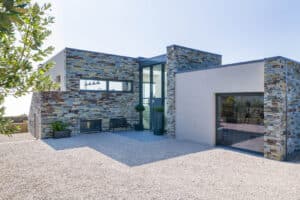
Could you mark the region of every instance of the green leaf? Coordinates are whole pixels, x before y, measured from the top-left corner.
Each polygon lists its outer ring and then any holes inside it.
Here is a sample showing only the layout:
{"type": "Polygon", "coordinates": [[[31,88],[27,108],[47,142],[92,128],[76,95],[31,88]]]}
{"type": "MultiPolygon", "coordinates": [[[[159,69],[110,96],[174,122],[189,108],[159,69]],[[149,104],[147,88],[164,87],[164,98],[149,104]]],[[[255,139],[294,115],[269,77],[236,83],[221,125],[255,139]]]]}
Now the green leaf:
{"type": "Polygon", "coordinates": [[[8,96],[10,94],[17,97],[32,91],[42,91],[55,89],[57,86],[46,73],[53,65],[53,63],[48,63],[42,66],[37,69],[32,63],[45,63],[45,59],[52,53],[54,47],[44,47],[44,43],[45,41],[51,33],[50,28],[51,23],[53,23],[53,17],[50,16],[51,4],[40,5],[39,3],[34,3],[30,0],[0,0],[0,83],[0,134],[9,134],[14,132],[17,128],[8,120],[4,118],[5,110],[3,106],[4,97],[8,96]]]}

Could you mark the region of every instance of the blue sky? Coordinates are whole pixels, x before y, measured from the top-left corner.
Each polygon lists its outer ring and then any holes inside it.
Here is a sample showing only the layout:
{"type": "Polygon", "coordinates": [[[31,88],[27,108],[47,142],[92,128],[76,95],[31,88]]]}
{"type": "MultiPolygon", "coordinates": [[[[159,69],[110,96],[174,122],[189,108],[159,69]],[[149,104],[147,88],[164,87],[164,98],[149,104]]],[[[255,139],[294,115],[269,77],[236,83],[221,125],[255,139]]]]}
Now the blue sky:
{"type": "MultiPolygon", "coordinates": [[[[224,64],[280,55],[300,61],[300,1],[296,0],[84,0],[52,0],[53,12],[57,22],[52,26],[53,33],[47,43],[56,47],[55,53],[59,51],[65,46],[136,57],[141,56],[152,56],[165,53],[166,45],[177,44],[211,52],[222,54],[224,64]]],[[[30,95],[17,99],[9,98],[6,102],[8,115],[28,113],[30,101],[30,95]]],[[[39,2],[49,2],[49,0],[39,0],[39,2]]]]}

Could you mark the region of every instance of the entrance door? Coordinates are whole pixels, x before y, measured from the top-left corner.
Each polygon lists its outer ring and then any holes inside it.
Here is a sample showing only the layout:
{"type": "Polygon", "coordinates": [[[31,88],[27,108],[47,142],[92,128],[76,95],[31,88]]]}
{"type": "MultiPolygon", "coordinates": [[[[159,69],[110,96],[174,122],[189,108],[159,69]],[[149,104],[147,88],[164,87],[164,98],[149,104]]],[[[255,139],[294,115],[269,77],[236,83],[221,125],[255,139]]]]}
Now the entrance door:
{"type": "MultiPolygon", "coordinates": [[[[144,67],[143,68],[143,83],[142,87],[143,93],[143,97],[142,99],[145,110],[143,113],[143,124],[145,129],[153,130],[156,126],[160,125],[160,126],[164,124],[164,118],[160,116],[161,120],[159,121],[154,117],[158,117],[157,112],[158,110],[162,110],[164,108],[164,99],[165,95],[164,86],[164,78],[165,80],[164,71],[164,65],[160,64],[157,65],[155,65],[144,67]],[[158,108],[162,108],[162,109],[158,109],[158,108]]],[[[163,113],[159,114],[163,115],[163,113]]]]}
{"type": "Polygon", "coordinates": [[[264,141],[264,106],[263,93],[251,93],[253,94],[245,93],[239,94],[218,94],[216,98],[217,105],[216,132],[216,145],[223,145],[255,152],[263,153],[264,141]]]}

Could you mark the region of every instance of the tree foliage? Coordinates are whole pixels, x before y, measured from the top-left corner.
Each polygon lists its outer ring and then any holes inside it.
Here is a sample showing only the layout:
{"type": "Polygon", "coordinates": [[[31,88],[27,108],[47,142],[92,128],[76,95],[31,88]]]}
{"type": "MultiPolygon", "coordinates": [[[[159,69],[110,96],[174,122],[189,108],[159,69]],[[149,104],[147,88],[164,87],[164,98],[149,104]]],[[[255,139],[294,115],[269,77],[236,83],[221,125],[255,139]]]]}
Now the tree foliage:
{"type": "Polygon", "coordinates": [[[3,105],[5,96],[11,95],[15,97],[19,97],[30,92],[48,90],[57,87],[46,73],[54,63],[45,63],[36,68],[34,66],[43,61],[53,50],[53,46],[45,47],[44,43],[46,39],[51,33],[48,26],[54,22],[54,18],[49,13],[51,10],[51,4],[46,4],[40,5],[37,3],[32,3],[31,0],[0,0],[0,134],[9,134],[15,131],[16,127],[14,127],[9,119],[3,117],[5,113],[3,105]]]}

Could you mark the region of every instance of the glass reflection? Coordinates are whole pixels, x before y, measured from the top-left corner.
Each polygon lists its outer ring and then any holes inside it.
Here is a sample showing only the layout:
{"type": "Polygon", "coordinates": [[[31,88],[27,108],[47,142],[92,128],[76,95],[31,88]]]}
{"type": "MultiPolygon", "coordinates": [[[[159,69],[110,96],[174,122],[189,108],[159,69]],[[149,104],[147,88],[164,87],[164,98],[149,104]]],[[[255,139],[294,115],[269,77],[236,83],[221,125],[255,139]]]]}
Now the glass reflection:
{"type": "Polygon", "coordinates": [[[152,87],[153,89],[153,97],[156,98],[161,98],[162,94],[162,76],[161,65],[156,65],[154,66],[153,67],[153,83],[152,87]]]}
{"type": "Polygon", "coordinates": [[[263,152],[263,138],[265,130],[264,125],[263,94],[257,94],[253,95],[249,94],[241,94],[237,95],[217,95],[217,138],[216,140],[217,144],[235,147],[261,153],[263,152]]]}

